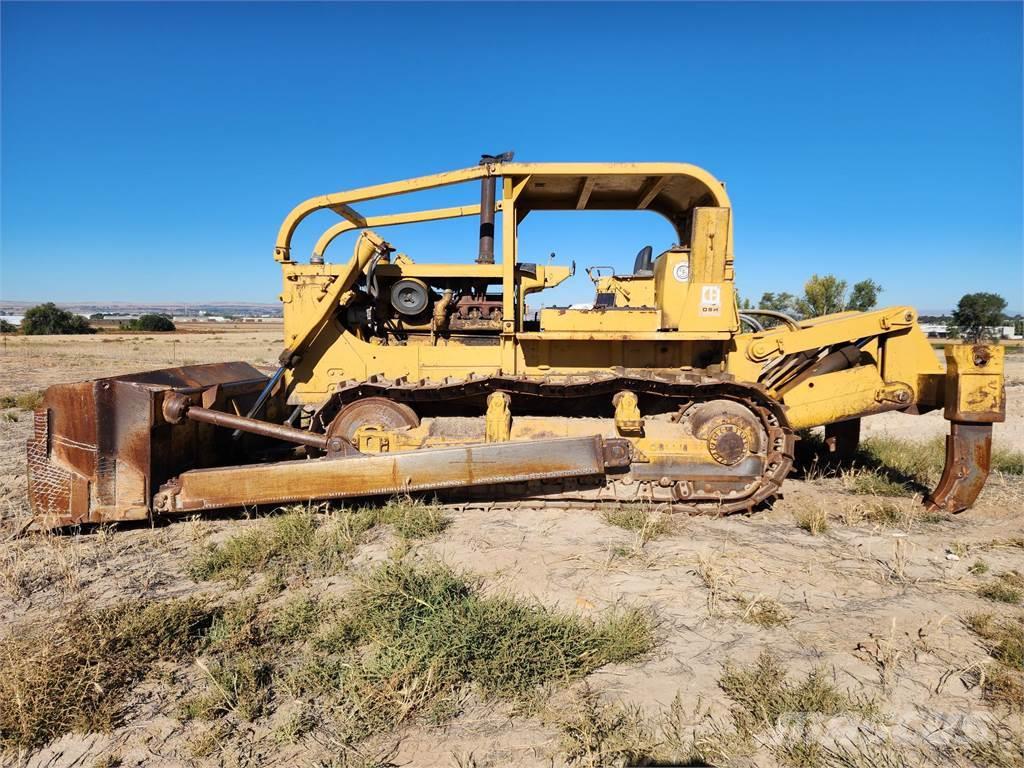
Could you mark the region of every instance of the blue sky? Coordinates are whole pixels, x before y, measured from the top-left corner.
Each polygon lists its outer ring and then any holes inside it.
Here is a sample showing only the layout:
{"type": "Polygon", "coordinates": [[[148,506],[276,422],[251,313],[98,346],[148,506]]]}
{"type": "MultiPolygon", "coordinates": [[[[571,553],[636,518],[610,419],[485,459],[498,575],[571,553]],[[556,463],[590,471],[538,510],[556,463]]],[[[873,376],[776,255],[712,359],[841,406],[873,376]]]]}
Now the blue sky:
{"type": "MultiPolygon", "coordinates": [[[[480,153],[514,149],[520,161],[675,160],[697,163],[727,182],[734,206],[738,287],[744,296],[799,288],[812,271],[882,281],[885,304],[910,303],[926,310],[949,308],[965,291],[1001,292],[1014,310],[1024,307],[1021,4],[661,4],[641,5],[51,4],[2,3],[2,251],[0,297],[10,300],[274,301],[281,280],[271,252],[277,228],[291,206],[311,195],[474,164],[480,153]]],[[[652,214],[534,214],[521,227],[523,258],[627,267],[642,244],[669,245],[672,231],[652,214]]],[[[386,231],[386,237],[419,261],[470,261],[476,224],[469,219],[386,231]]],[[[302,226],[294,252],[303,257],[334,216],[326,213],[302,226]]],[[[592,294],[582,270],[551,299],[578,301],[592,294]]],[[[428,196],[422,203],[479,199],[475,187],[428,196]]],[[[343,239],[327,257],[345,259],[353,241],[343,239]]]]}

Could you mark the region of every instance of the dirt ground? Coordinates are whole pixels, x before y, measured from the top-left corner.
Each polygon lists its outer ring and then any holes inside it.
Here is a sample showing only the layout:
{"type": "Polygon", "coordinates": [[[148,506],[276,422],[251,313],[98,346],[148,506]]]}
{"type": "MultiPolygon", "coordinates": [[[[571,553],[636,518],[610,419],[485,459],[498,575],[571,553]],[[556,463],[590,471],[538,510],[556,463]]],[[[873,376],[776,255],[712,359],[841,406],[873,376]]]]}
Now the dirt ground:
{"type": "MultiPolygon", "coordinates": [[[[834,478],[789,479],[782,500],[751,516],[681,519],[669,534],[645,543],[590,510],[503,509],[455,513],[452,526],[434,538],[414,545],[417,556],[434,555],[454,567],[483,577],[488,588],[590,616],[612,606],[645,606],[657,617],[657,647],[640,660],[602,667],[586,681],[605,701],[638,706],[653,718],[677,697],[693,712],[692,725],[728,716],[730,704],[718,684],[726,661],[747,665],[768,648],[797,676],[822,666],[838,688],[874,698],[885,712],[872,735],[914,749],[985,737],[997,722],[1021,733],[1021,718],[988,703],[971,672],[993,662],[981,641],[961,621],[967,614],[1005,609],[977,596],[977,588],[994,574],[1024,570],[1024,528],[1024,483],[1019,476],[994,475],[974,510],[941,521],[911,516],[915,498],[892,501],[908,513],[893,525],[871,522],[856,511],[865,503],[834,478]],[[776,601],[789,622],[767,628],[744,620],[744,612],[759,601],[776,601]],[[815,536],[794,522],[809,509],[821,511],[829,526],[815,536]],[[712,596],[705,573],[716,573],[718,593],[712,596]],[[980,559],[988,566],[988,576],[969,569],[980,559]]],[[[185,564],[196,548],[266,522],[246,519],[195,519],[164,527],[131,529],[77,536],[0,539],[0,635],[79,603],[103,605],[134,597],[227,596],[231,586],[190,579],[185,564]]],[[[314,735],[288,744],[272,737],[272,724],[253,724],[245,738],[208,757],[194,758],[188,746],[205,727],[178,718],[179,700],[157,681],[146,681],[135,690],[126,722],[111,733],[68,734],[31,755],[0,757],[5,764],[34,766],[341,765],[336,746],[314,735]]],[[[0,394],[23,393],[56,383],[164,366],[240,359],[271,367],[281,343],[281,327],[226,327],[214,333],[7,338],[0,352],[0,394]]],[[[546,718],[502,705],[470,702],[459,716],[443,726],[413,725],[374,740],[394,764],[422,766],[564,765],[563,733],[546,718]]],[[[29,412],[12,408],[0,425],[0,533],[5,537],[28,514],[23,446],[31,425],[29,412]]],[[[1008,421],[995,429],[998,446],[1024,450],[1024,356],[1012,355],[1007,364],[1008,421]]],[[[940,413],[921,417],[887,414],[865,421],[865,436],[884,434],[920,441],[947,432],[940,413]]],[[[350,569],[354,573],[384,558],[394,541],[383,532],[362,545],[350,569]]],[[[303,587],[314,593],[342,594],[353,576],[346,573],[313,580],[303,587]]],[[[838,716],[826,725],[831,732],[857,738],[862,728],[838,716]]],[[[729,764],[772,765],[776,759],[764,750],[729,764]]]]}

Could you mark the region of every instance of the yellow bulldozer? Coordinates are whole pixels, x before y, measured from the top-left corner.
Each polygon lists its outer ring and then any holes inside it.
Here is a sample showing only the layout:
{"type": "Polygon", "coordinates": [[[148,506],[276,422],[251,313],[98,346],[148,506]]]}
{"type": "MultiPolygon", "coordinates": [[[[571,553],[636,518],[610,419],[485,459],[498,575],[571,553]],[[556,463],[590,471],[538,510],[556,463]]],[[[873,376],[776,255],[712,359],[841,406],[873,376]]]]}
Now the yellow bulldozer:
{"type": "Polygon", "coordinates": [[[919,414],[942,408],[951,425],[942,479],[925,503],[953,513],[972,505],[989,473],[992,423],[1004,420],[1003,349],[986,343],[947,346],[943,367],[908,305],[800,319],[764,309],[738,309],[734,284],[733,211],[724,185],[698,166],[675,163],[519,163],[506,156],[485,156],[477,166],[311,198],[291,210],[280,228],[273,254],[283,273],[284,348],[277,371],[268,376],[245,362],[188,366],[50,387],[37,413],[28,447],[29,490],[36,521],[43,528],[188,515],[206,510],[411,493],[466,503],[505,501],[579,504],[652,502],[674,511],[717,515],[752,510],[776,495],[793,466],[796,431],[824,425],[826,445],[841,456],[855,451],[862,417],[889,411],[919,414]],[[531,311],[526,299],[564,282],[576,271],[519,252],[518,230],[530,213],[550,211],[651,211],[669,220],[677,241],[656,255],[649,246],[639,252],[631,274],[589,267],[595,290],[593,303],[531,311]],[[463,216],[479,227],[479,250],[455,263],[429,263],[398,251],[375,230],[463,216]],[[470,189],[464,206],[363,216],[357,205],[443,187],[470,189]],[[319,239],[308,262],[293,259],[292,238],[301,221],[320,209],[340,217],[319,239]],[[332,263],[325,256],[332,241],[350,230],[358,232],[352,257],[332,263]]]}

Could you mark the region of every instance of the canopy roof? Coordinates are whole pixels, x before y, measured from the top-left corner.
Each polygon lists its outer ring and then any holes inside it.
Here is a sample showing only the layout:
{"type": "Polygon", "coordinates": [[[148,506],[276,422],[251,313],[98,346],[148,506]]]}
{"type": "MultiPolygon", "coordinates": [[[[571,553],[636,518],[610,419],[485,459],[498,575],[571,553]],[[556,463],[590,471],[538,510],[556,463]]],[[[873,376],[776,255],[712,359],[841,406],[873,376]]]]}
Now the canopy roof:
{"type": "Polygon", "coordinates": [[[723,185],[706,172],[692,165],[664,163],[637,164],[519,164],[502,164],[502,174],[516,181],[525,179],[525,186],[516,201],[517,210],[653,210],[674,221],[687,216],[695,206],[728,206],[729,202],[723,185]]]}
{"type": "Polygon", "coordinates": [[[325,244],[342,231],[376,225],[398,223],[479,213],[479,206],[465,206],[422,213],[439,215],[422,217],[410,214],[387,217],[363,217],[352,207],[353,203],[471,181],[489,176],[501,176],[511,181],[515,192],[515,207],[520,216],[532,210],[650,210],[666,217],[679,233],[681,243],[693,208],[703,206],[729,207],[730,203],[723,184],[709,173],[694,165],[678,163],[533,163],[496,162],[473,167],[311,198],[292,210],[279,231],[275,255],[278,260],[287,260],[291,237],[299,222],[315,210],[330,208],[347,221],[326,232],[320,243],[325,244]]]}

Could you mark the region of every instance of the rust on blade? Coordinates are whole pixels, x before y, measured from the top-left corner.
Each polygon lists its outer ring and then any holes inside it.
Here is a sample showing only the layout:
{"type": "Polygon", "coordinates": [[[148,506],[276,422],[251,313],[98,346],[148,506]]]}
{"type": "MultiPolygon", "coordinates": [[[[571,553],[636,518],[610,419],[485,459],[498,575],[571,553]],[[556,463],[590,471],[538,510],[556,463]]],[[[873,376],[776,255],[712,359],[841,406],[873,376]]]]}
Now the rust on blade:
{"type": "Polygon", "coordinates": [[[623,466],[630,456],[629,441],[592,436],[586,437],[486,444],[334,459],[329,458],[188,471],[162,489],[154,500],[154,508],[166,513],[239,506],[243,504],[277,504],[287,502],[358,497],[583,476],[603,475],[607,466],[623,466]]]}
{"type": "Polygon", "coordinates": [[[236,362],[173,368],[50,387],[34,417],[34,429],[27,446],[29,499],[38,525],[45,528],[148,518],[153,491],[170,478],[189,468],[215,466],[233,455],[240,457],[245,454],[232,445],[223,429],[191,421],[173,425],[163,416],[162,407],[165,398],[180,393],[191,394],[210,406],[229,413],[253,401],[268,379],[247,363],[236,362]]]}
{"type": "Polygon", "coordinates": [[[970,507],[978,497],[991,470],[992,423],[970,423],[952,422],[950,435],[946,437],[946,454],[944,470],[936,488],[925,501],[930,509],[958,513],[970,507]]]}

